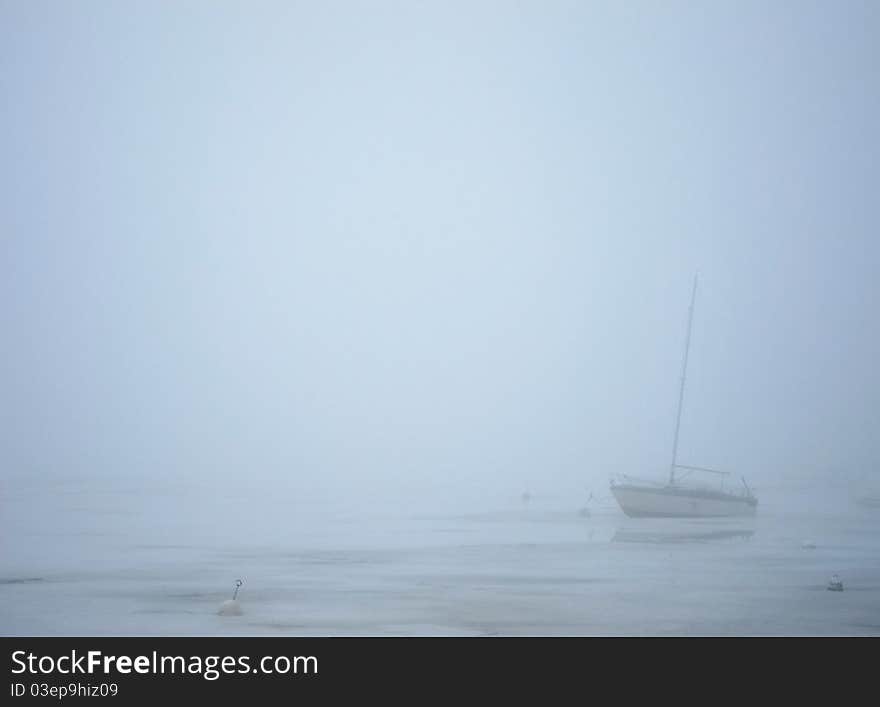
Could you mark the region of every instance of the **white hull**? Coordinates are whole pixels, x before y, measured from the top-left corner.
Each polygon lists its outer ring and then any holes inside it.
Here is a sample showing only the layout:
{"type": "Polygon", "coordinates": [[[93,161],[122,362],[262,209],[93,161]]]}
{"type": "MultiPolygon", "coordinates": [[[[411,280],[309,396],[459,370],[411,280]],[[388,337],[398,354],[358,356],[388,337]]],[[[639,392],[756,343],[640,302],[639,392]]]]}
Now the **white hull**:
{"type": "Polygon", "coordinates": [[[757,501],[745,496],[716,492],[707,492],[676,487],[656,487],[628,485],[614,485],[611,489],[625,515],[632,517],[682,517],[687,518],[745,516],[755,515],[757,501]]]}

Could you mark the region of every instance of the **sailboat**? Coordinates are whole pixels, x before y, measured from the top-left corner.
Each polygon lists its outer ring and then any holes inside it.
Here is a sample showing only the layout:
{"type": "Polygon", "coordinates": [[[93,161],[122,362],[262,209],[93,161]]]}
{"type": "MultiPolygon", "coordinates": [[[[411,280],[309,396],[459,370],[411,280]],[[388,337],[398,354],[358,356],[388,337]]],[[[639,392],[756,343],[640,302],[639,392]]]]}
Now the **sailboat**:
{"type": "Polygon", "coordinates": [[[692,518],[754,515],[758,503],[757,498],[742,478],[743,489],[724,490],[723,481],[730,473],[702,467],[678,464],[678,444],[694,309],[698,279],[695,275],[691,297],[674,435],[669,478],[667,483],[646,482],[625,477],[621,480],[611,480],[611,491],[624,513],[630,517],[666,517],[692,518]],[[713,474],[721,477],[720,489],[684,485],[680,482],[693,472],[713,474]]]}

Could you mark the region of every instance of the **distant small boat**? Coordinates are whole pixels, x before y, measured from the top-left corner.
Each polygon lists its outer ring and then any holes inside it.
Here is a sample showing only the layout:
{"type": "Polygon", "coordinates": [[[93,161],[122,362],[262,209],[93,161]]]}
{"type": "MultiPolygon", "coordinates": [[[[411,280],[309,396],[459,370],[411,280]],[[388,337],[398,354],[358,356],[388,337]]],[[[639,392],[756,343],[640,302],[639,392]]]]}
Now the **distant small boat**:
{"type": "Polygon", "coordinates": [[[865,495],[857,498],[857,503],[862,506],[870,508],[880,508],[880,495],[865,495]]]}
{"type": "Polygon", "coordinates": [[[589,507],[590,502],[593,501],[593,496],[592,492],[590,492],[585,505],[579,509],[578,513],[581,517],[590,518],[592,514],[589,507]]]}
{"type": "Polygon", "coordinates": [[[851,498],[853,502],[862,507],[874,509],[880,508],[880,470],[874,467],[870,467],[863,470],[858,480],[852,485],[851,498]]]}
{"type": "Polygon", "coordinates": [[[753,515],[759,502],[742,478],[743,490],[735,491],[723,489],[723,477],[729,473],[701,467],[680,465],[677,461],[678,442],[684,393],[697,281],[695,276],[692,291],[680,387],[669,480],[667,484],[655,483],[627,479],[611,482],[611,491],[624,513],[630,517],[688,517],[693,518],[753,515]],[[679,481],[691,472],[705,472],[722,476],[722,488],[714,489],[684,486],[679,481]],[[678,470],[686,472],[676,476],[678,470]]]}

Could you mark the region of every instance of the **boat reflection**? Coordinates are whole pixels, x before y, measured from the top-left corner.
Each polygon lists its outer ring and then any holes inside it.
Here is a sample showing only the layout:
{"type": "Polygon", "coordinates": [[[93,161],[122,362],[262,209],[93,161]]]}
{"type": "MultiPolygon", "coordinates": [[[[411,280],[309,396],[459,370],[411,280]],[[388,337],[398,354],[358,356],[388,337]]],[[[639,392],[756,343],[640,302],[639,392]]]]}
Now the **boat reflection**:
{"type": "Polygon", "coordinates": [[[612,542],[666,544],[693,543],[704,543],[748,540],[754,535],[755,529],[746,525],[717,525],[704,523],[696,524],[676,523],[669,525],[627,525],[618,527],[612,538],[612,542]]]}

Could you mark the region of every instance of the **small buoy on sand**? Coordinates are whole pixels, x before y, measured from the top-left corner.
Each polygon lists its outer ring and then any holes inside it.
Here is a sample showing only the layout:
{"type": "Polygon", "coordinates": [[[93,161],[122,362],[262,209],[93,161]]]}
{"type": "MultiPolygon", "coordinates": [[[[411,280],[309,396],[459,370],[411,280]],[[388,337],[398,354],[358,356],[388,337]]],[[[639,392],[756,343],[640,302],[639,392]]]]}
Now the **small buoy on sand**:
{"type": "Polygon", "coordinates": [[[827,588],[830,591],[844,591],[843,585],[839,578],[837,574],[833,574],[827,588]]]}
{"type": "Polygon", "coordinates": [[[243,583],[241,579],[237,579],[235,588],[232,599],[227,600],[221,604],[218,614],[224,616],[238,616],[243,613],[240,603],[237,599],[237,596],[239,589],[243,583]]]}

